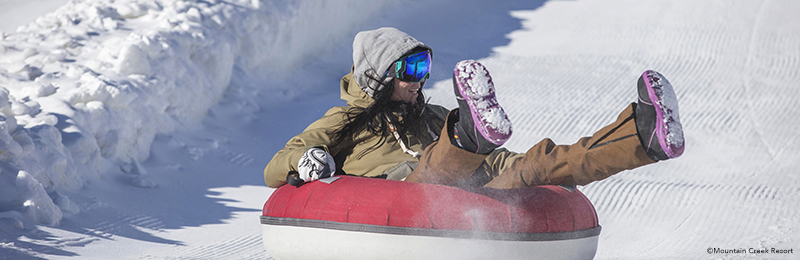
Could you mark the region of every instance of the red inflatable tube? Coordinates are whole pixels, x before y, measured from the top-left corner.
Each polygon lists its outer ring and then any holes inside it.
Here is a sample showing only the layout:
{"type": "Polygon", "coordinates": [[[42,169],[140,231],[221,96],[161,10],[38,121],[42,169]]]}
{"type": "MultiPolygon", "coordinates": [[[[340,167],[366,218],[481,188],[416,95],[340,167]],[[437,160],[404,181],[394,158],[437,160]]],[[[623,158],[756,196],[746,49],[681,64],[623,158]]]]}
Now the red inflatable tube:
{"type": "MultiPolygon", "coordinates": [[[[416,237],[433,237],[457,239],[508,241],[530,241],[541,247],[542,242],[592,239],[586,247],[593,257],[600,229],[596,212],[590,201],[579,191],[573,187],[551,186],[539,186],[521,189],[500,190],[485,188],[471,188],[467,190],[448,186],[348,176],[342,176],[304,184],[299,187],[285,185],[275,190],[264,206],[261,219],[262,226],[277,227],[275,226],[348,232],[355,235],[369,233],[416,237]]],[[[272,255],[266,236],[274,235],[265,233],[265,244],[272,255]]],[[[271,241],[283,241],[288,238],[275,238],[271,241]]]]}

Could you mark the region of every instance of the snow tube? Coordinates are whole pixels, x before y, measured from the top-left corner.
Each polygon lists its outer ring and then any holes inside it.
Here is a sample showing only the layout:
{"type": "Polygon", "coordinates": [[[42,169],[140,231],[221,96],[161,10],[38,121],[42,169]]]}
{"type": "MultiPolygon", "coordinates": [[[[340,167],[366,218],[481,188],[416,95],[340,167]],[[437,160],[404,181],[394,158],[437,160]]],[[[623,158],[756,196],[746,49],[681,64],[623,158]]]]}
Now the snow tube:
{"type": "Polygon", "coordinates": [[[501,190],[485,188],[463,189],[447,186],[348,176],[338,176],[297,186],[285,185],[275,190],[264,206],[261,218],[263,242],[269,255],[277,259],[592,259],[595,255],[600,228],[594,207],[582,193],[573,187],[551,186],[539,186],[521,189],[501,190]]]}

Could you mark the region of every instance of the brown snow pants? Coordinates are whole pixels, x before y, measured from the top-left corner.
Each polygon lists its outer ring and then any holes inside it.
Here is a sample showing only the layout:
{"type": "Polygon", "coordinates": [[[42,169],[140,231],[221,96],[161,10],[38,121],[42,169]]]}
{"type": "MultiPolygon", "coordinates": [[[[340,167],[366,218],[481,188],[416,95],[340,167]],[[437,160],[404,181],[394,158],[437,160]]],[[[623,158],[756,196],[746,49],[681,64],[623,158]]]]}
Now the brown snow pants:
{"type": "MultiPolygon", "coordinates": [[[[604,127],[589,137],[580,138],[574,145],[556,145],[551,139],[545,139],[530,148],[525,154],[503,157],[511,161],[501,162],[508,166],[504,168],[483,186],[492,188],[503,189],[520,188],[538,185],[556,184],[561,185],[583,185],[606,178],[621,171],[635,168],[656,162],[647,156],[638,138],[634,118],[634,103],[621,112],[616,121],[604,127]]],[[[420,159],[420,165],[407,177],[405,181],[430,183],[446,185],[458,185],[459,181],[472,177],[489,155],[482,155],[469,152],[452,145],[449,138],[458,114],[455,109],[449,113],[445,126],[442,131],[440,140],[428,146],[420,159]]]]}

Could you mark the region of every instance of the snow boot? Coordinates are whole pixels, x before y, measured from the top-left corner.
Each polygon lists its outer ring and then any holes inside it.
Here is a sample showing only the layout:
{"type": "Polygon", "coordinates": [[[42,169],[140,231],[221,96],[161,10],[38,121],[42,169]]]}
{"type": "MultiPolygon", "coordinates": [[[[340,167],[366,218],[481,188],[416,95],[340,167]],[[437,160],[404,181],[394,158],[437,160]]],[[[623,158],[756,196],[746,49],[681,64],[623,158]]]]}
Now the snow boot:
{"type": "Polygon", "coordinates": [[[656,71],[648,70],[643,73],[638,80],[638,94],[639,98],[635,110],[635,119],[638,135],[643,147],[650,158],[656,161],[665,160],[678,157],[682,155],[684,151],[684,139],[682,127],[679,116],[677,96],[674,92],[673,87],[665,77],[656,71]]]}
{"type": "Polygon", "coordinates": [[[459,120],[455,123],[451,142],[455,145],[470,152],[480,154],[489,154],[496,148],[502,145],[508,140],[512,133],[511,123],[503,109],[499,104],[496,99],[493,83],[488,71],[483,65],[473,60],[460,61],[455,67],[453,78],[454,91],[459,105],[459,120]]]}

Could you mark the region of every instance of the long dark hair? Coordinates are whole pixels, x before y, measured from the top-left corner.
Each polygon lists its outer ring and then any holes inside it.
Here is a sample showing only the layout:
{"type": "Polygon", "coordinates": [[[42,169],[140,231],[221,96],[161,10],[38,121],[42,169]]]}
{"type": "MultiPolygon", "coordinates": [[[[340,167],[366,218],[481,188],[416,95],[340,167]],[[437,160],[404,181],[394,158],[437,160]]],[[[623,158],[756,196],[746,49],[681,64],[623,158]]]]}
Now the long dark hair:
{"type": "Polygon", "coordinates": [[[384,80],[373,77],[374,73],[365,73],[365,78],[383,87],[378,91],[374,92],[373,99],[376,101],[365,108],[351,106],[345,114],[345,119],[339,128],[333,132],[334,144],[338,144],[350,142],[357,142],[356,137],[365,130],[379,138],[378,142],[371,147],[360,152],[357,158],[360,158],[376,149],[385,143],[391,134],[387,119],[393,124],[401,135],[411,134],[419,138],[423,144],[433,142],[434,137],[429,134],[428,128],[437,135],[443,124],[437,120],[433,112],[427,109],[427,102],[421,88],[414,104],[401,101],[395,101],[391,100],[394,88],[393,80],[384,84],[384,80]]]}

